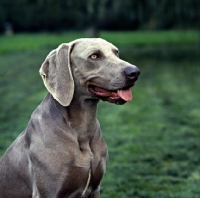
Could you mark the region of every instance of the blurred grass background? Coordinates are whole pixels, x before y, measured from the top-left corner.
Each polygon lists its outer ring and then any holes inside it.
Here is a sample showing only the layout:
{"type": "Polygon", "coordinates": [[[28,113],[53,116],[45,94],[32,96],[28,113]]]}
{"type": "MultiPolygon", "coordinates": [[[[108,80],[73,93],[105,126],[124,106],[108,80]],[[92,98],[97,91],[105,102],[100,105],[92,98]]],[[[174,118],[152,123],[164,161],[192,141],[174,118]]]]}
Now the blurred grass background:
{"type": "MultiPolygon", "coordinates": [[[[110,197],[120,198],[131,197],[141,197],[178,198],[199,197],[200,191],[200,157],[199,153],[200,147],[199,141],[200,137],[200,96],[199,87],[200,83],[199,48],[198,31],[179,32],[181,31],[155,32],[112,32],[102,31],[99,35],[119,47],[121,58],[138,66],[141,71],[141,75],[133,90],[133,101],[122,106],[118,106],[100,101],[98,115],[104,137],[108,145],[110,158],[108,163],[107,170],[102,182],[101,194],[103,198],[110,197]],[[171,35],[165,39],[165,35],[171,35]]],[[[52,33],[18,34],[11,37],[0,36],[0,41],[7,44],[0,45],[0,113],[0,155],[2,155],[10,144],[26,126],[31,114],[47,93],[39,76],[38,71],[47,54],[61,43],[70,41],[76,38],[88,36],[83,32],[65,33],[59,34],[52,33]]]]}

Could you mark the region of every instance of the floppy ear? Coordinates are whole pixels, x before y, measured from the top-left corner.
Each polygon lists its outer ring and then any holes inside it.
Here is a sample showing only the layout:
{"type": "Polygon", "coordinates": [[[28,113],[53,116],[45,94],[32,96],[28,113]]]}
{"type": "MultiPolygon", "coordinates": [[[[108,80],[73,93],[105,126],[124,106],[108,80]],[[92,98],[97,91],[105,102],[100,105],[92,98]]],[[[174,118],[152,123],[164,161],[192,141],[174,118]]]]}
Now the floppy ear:
{"type": "Polygon", "coordinates": [[[61,44],[58,48],[50,52],[46,59],[42,65],[39,71],[40,75],[41,75],[45,85],[47,89],[52,95],[61,105],[65,106],[69,106],[73,97],[74,91],[74,83],[70,65],[70,52],[72,48],[72,44],[61,44]]]}

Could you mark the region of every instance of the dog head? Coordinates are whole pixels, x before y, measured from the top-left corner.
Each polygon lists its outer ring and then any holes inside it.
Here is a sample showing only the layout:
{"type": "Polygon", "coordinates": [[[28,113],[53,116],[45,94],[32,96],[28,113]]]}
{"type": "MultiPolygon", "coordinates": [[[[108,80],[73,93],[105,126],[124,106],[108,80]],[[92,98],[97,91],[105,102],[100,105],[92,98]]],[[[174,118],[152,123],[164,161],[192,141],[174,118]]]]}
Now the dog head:
{"type": "Polygon", "coordinates": [[[88,99],[99,99],[118,104],[123,104],[128,101],[132,101],[132,93],[130,88],[134,85],[140,73],[139,69],[135,66],[119,58],[119,51],[114,45],[102,39],[98,39],[79,39],[67,44],[63,44],[49,54],[39,70],[47,89],[59,103],[64,106],[68,106],[73,98],[74,91],[84,96],[88,99]]]}

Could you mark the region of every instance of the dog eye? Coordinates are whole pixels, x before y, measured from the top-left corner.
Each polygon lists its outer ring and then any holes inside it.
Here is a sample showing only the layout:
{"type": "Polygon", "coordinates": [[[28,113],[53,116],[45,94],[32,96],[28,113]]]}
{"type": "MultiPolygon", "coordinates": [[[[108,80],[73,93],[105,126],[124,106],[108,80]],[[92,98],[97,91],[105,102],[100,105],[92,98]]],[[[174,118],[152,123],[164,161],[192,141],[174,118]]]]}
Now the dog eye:
{"type": "Polygon", "coordinates": [[[96,54],[93,54],[89,57],[94,60],[99,58],[100,57],[96,54]]]}
{"type": "Polygon", "coordinates": [[[119,51],[117,49],[115,52],[115,55],[119,57],[119,51]]]}

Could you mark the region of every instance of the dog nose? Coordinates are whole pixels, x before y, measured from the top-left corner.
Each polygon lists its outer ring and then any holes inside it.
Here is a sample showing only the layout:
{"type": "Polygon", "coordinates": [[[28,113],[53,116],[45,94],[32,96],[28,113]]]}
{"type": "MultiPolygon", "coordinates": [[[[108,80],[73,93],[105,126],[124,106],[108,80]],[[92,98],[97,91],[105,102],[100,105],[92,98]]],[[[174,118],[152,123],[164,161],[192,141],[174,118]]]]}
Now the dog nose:
{"type": "Polygon", "coordinates": [[[132,79],[137,80],[137,79],[140,74],[140,70],[138,68],[134,66],[135,67],[131,66],[127,66],[124,70],[124,72],[127,78],[131,79],[132,81],[132,79]]]}

